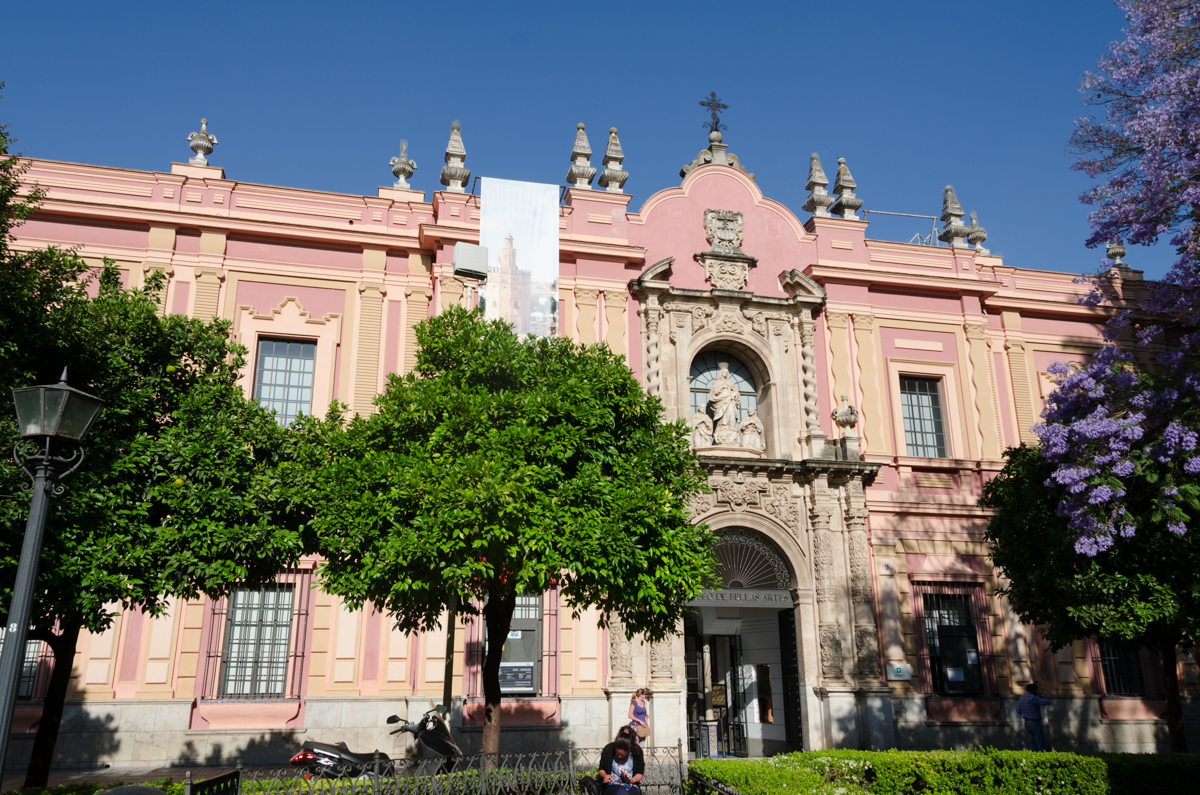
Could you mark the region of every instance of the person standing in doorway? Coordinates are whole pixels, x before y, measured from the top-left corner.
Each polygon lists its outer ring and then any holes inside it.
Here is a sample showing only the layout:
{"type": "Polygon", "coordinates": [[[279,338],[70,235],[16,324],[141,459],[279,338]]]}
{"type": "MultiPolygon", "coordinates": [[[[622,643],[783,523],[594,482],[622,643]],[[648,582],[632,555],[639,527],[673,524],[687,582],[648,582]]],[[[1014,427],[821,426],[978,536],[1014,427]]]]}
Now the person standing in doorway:
{"type": "Polygon", "coordinates": [[[639,746],[643,745],[650,734],[648,723],[648,713],[646,704],[647,698],[647,692],[645,688],[639,688],[632,697],[628,713],[631,722],[630,726],[635,732],[639,746]]]}
{"type": "Polygon", "coordinates": [[[1026,693],[1020,697],[1017,707],[1017,711],[1024,720],[1025,729],[1029,738],[1030,750],[1036,752],[1046,751],[1045,744],[1044,727],[1042,721],[1041,708],[1050,704],[1050,701],[1039,694],[1039,689],[1037,683],[1026,684],[1026,693]]]}

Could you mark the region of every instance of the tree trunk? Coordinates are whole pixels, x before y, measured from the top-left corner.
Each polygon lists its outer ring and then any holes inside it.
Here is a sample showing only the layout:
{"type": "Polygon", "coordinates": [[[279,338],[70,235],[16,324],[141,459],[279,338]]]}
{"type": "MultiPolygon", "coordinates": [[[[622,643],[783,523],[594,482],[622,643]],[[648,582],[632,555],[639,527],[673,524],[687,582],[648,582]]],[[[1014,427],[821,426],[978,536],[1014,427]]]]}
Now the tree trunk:
{"type": "Polygon", "coordinates": [[[500,690],[499,675],[504,643],[508,635],[515,606],[515,593],[510,590],[500,594],[491,593],[483,610],[487,636],[487,650],[482,669],[482,679],[484,695],[484,723],[481,742],[481,751],[485,754],[495,754],[499,753],[501,720],[500,713],[502,695],[500,690]]]}
{"type": "Polygon", "coordinates": [[[61,634],[36,631],[30,634],[31,638],[46,641],[54,653],[54,665],[43,704],[43,709],[33,745],[24,787],[46,787],[54,756],[66,697],[71,677],[77,643],[82,624],[76,619],[69,622],[60,622],[61,634]]]}
{"type": "Polygon", "coordinates": [[[1171,753],[1187,753],[1187,744],[1181,706],[1176,650],[1178,641],[1177,637],[1164,635],[1160,640],[1160,652],[1162,664],[1164,692],[1167,704],[1166,719],[1170,744],[1171,753]]]}

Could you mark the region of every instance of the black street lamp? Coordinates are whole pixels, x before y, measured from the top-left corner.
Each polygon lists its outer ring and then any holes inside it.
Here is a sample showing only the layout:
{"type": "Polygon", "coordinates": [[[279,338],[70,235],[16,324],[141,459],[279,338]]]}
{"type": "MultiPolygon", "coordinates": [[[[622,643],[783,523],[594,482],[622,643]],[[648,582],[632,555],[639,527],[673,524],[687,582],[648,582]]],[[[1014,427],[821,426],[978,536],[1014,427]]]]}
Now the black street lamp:
{"type": "Polygon", "coordinates": [[[65,367],[58,384],[14,389],[13,396],[21,439],[15,446],[13,456],[30,481],[23,489],[32,491],[32,499],[0,655],[0,776],[7,758],[9,735],[23,661],[30,614],[44,534],[50,491],[61,496],[63,489],[59,482],[75,472],[82,463],[84,455],[81,443],[103,406],[103,401],[67,385],[65,367]],[[72,450],[68,456],[59,454],[64,446],[72,450]]]}

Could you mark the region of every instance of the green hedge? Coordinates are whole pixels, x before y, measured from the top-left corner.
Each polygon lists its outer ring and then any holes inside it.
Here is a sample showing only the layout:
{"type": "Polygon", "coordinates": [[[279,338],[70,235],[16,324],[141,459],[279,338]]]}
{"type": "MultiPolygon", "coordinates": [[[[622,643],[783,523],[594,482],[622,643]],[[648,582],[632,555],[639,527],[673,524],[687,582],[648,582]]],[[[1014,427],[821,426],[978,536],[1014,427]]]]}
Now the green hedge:
{"type": "MultiPolygon", "coordinates": [[[[48,788],[38,787],[31,787],[8,791],[4,795],[92,795],[103,790],[122,785],[124,782],[115,781],[107,783],[82,783],[64,784],[48,788]]],[[[146,785],[161,788],[169,795],[183,795],[184,788],[182,780],[176,781],[169,777],[165,777],[153,781],[141,782],[146,785]]]]}
{"type": "MultiPolygon", "coordinates": [[[[690,764],[690,772],[733,788],[745,795],[820,795],[868,793],[872,795],[898,795],[916,792],[931,795],[1125,795],[1196,792],[1200,787],[1200,755],[1166,755],[1038,753],[984,750],[968,752],[884,752],[828,751],[786,754],[765,759],[743,760],[699,760],[690,764]]],[[[689,784],[689,795],[711,795],[694,783],[689,784]]]]}

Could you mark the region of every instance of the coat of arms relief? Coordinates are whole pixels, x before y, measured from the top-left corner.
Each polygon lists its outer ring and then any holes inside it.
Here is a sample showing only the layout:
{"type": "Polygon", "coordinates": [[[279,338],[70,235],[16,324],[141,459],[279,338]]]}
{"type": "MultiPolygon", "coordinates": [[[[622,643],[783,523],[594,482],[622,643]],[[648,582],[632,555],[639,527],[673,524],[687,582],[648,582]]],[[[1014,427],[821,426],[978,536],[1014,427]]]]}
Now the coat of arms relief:
{"type": "Polygon", "coordinates": [[[710,246],[710,250],[695,255],[695,259],[703,265],[707,281],[716,289],[731,290],[744,290],[748,282],[749,268],[756,263],[755,259],[744,254],[741,249],[743,238],[744,221],[742,212],[714,209],[706,209],[703,216],[706,238],[710,246]]]}

